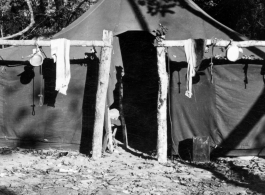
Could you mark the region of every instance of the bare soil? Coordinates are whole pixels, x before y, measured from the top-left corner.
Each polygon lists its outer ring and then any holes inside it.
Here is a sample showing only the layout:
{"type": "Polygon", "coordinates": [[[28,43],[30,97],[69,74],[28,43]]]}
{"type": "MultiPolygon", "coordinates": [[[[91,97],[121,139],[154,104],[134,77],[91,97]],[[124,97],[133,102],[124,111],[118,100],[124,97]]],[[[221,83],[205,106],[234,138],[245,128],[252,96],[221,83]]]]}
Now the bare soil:
{"type": "Polygon", "coordinates": [[[119,195],[133,194],[150,195],[185,195],[196,194],[209,195],[213,194],[224,195],[229,194],[233,195],[256,194],[265,194],[265,159],[256,157],[219,158],[214,161],[206,163],[201,163],[187,162],[180,159],[169,160],[167,164],[159,164],[153,156],[135,150],[131,148],[125,150],[121,145],[116,147],[113,154],[105,153],[100,160],[95,161],[88,157],[77,152],[56,150],[52,149],[48,150],[34,150],[17,148],[13,149],[5,148],[0,148],[0,195],[20,195],[24,194],[37,195],[119,195]]]}

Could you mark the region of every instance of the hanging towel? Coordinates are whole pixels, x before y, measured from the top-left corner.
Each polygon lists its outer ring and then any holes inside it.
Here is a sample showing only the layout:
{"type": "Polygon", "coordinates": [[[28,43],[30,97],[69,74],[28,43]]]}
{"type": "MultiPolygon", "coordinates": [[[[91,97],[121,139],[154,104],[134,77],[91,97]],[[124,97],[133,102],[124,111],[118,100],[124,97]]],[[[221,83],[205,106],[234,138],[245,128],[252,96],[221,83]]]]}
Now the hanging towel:
{"type": "Polygon", "coordinates": [[[69,84],[71,76],[70,71],[70,62],[69,58],[70,50],[70,41],[66,39],[62,38],[60,39],[51,40],[51,55],[54,60],[54,61],[56,64],[56,85],[55,90],[65,95],[67,94],[66,92],[68,88],[68,84],[69,84]]]}
{"type": "Polygon", "coordinates": [[[196,73],[196,70],[198,70],[201,63],[204,55],[205,45],[205,41],[202,39],[187,39],[184,44],[184,48],[188,65],[187,72],[187,83],[186,85],[187,89],[185,93],[186,96],[190,98],[191,98],[192,94],[192,77],[194,77],[196,73]]]}

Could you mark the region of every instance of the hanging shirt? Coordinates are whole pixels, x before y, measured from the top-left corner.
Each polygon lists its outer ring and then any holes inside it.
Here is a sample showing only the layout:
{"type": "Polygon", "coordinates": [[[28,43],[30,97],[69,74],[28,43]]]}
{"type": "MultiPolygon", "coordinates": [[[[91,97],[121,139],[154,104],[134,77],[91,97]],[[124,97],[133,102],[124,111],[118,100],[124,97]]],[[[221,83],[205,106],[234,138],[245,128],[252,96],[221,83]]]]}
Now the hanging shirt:
{"type": "Polygon", "coordinates": [[[186,96],[190,98],[191,98],[192,94],[192,77],[196,76],[195,75],[196,58],[194,46],[194,41],[191,39],[187,39],[184,44],[184,48],[187,60],[188,65],[187,72],[187,81],[186,85],[187,89],[185,93],[186,96]]]}

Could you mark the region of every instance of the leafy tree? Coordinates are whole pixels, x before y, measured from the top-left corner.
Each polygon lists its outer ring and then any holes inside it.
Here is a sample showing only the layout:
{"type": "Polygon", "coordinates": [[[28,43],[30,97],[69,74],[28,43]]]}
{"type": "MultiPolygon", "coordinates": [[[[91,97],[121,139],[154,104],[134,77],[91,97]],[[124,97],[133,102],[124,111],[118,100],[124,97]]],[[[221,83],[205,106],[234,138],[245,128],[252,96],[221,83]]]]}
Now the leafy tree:
{"type": "Polygon", "coordinates": [[[264,40],[265,38],[265,1],[263,0],[205,0],[192,0],[196,3],[210,15],[217,20],[222,23],[234,30],[246,36],[251,39],[264,40]]]}
{"type": "MultiPolygon", "coordinates": [[[[225,25],[251,39],[265,40],[265,0],[192,0],[211,16],[225,25]]],[[[83,13],[91,7],[89,6],[98,0],[30,0],[32,6],[35,22],[32,28],[22,35],[16,38],[21,39],[31,39],[35,37],[44,36],[48,37],[51,36],[65,27],[75,20],[83,13]]],[[[29,9],[26,2],[27,0],[0,0],[0,37],[4,37],[8,35],[11,35],[24,29],[28,26],[31,21],[29,9]]],[[[141,6],[147,6],[149,13],[153,15],[160,13],[161,14],[170,14],[170,9],[180,3],[185,1],[182,0],[133,0],[141,6]]]]}
{"type": "MultiPolygon", "coordinates": [[[[265,0],[192,0],[211,16],[220,22],[234,30],[246,36],[251,39],[265,40],[265,0]]],[[[182,0],[135,0],[138,4],[142,6],[146,6],[148,11],[152,15],[160,14],[163,15],[168,14],[172,14],[171,8],[177,5],[186,5],[188,1],[182,0]]]]}
{"type": "MultiPolygon", "coordinates": [[[[49,37],[56,33],[68,25],[75,20],[82,14],[89,9],[92,4],[96,2],[95,0],[30,0],[34,16],[35,23],[32,28],[16,39],[30,39],[41,36],[49,37]]],[[[3,37],[14,34],[24,29],[28,26],[31,21],[29,8],[27,5],[26,0],[1,0],[0,16],[0,36],[3,37]]]]}

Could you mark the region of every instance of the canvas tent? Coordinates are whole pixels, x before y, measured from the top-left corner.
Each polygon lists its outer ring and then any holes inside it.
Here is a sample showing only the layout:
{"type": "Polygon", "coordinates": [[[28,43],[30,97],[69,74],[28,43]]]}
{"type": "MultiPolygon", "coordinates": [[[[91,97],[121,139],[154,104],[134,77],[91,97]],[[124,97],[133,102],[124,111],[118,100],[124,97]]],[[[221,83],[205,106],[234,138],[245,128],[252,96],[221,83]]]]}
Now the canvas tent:
{"type": "MultiPolygon", "coordinates": [[[[78,19],[52,38],[66,38],[72,40],[101,40],[103,28],[114,32],[114,44],[108,94],[109,104],[113,103],[112,94],[115,87],[117,67],[123,67],[125,72],[124,81],[124,101],[125,117],[130,140],[131,136],[149,139],[148,145],[155,143],[157,126],[156,121],[156,112],[158,84],[156,53],[153,43],[154,37],[151,32],[157,29],[160,23],[168,29],[166,40],[183,40],[191,38],[198,38],[209,39],[214,38],[239,41],[246,39],[242,36],[214,20],[190,0],[169,1],[168,4],[157,7],[153,7],[145,1],[125,0],[101,0],[78,19]]],[[[264,155],[264,149],[265,140],[261,137],[265,134],[264,97],[264,84],[261,61],[243,61],[235,63],[216,62],[213,71],[213,84],[208,66],[209,60],[204,61],[205,67],[198,75],[193,87],[194,96],[190,99],[185,96],[186,57],[182,47],[168,48],[168,70],[171,76],[169,112],[171,117],[168,126],[171,131],[172,149],[173,153],[178,153],[179,142],[197,136],[209,136],[211,140],[211,146],[225,149],[225,154],[234,155],[264,155]]],[[[1,122],[0,145],[23,146],[28,144],[32,147],[59,147],[79,149],[84,152],[89,148],[92,132],[95,91],[96,72],[97,67],[88,65],[87,69],[79,65],[71,65],[72,78],[67,96],[57,95],[55,108],[43,106],[35,108],[36,114],[33,118],[31,114],[32,94],[32,84],[26,85],[21,84],[18,76],[23,70],[23,66],[6,68],[6,72],[0,74],[1,78],[1,122]]],[[[0,55],[4,60],[21,61],[21,57],[32,53],[32,47],[16,47],[1,50],[0,55]]],[[[245,55],[253,55],[264,59],[264,48],[249,48],[244,50],[245,55]]],[[[73,48],[70,55],[71,59],[78,59],[83,58],[87,48],[73,48]]],[[[35,92],[39,87],[40,79],[35,68],[35,92]]],[[[224,51],[214,47],[214,54],[224,55],[224,51]]],[[[49,48],[44,48],[46,55],[50,58],[49,48]]],[[[205,53],[205,58],[211,58],[212,52],[205,53]]],[[[36,92],[34,99],[38,101],[36,92]]],[[[163,1],[157,1],[158,5],[163,1]]]]}

